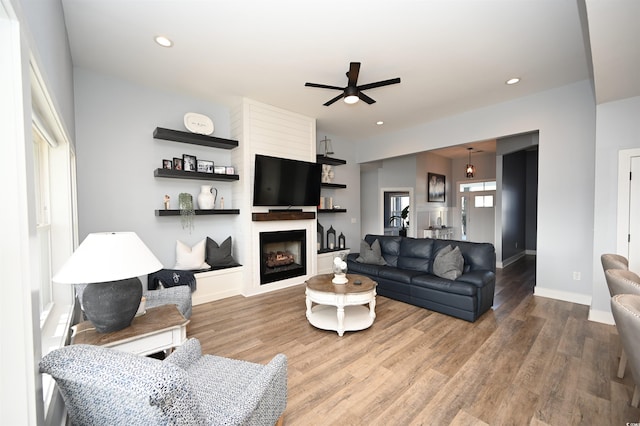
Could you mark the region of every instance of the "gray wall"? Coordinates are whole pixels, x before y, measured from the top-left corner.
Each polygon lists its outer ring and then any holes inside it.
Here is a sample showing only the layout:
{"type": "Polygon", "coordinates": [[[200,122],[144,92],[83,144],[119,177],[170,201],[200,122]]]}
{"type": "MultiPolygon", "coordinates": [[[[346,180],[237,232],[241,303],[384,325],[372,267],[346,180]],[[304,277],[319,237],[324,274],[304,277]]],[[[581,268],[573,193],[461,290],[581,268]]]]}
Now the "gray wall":
{"type": "Polygon", "coordinates": [[[535,251],[537,247],[537,207],[538,185],[538,148],[526,151],[526,186],[525,224],[525,249],[531,252],[535,251]]]}
{"type": "Polygon", "coordinates": [[[183,117],[186,112],[200,112],[212,118],[215,126],[214,136],[229,138],[230,124],[228,108],[204,100],[147,88],[82,69],[75,69],[77,139],[79,234],[82,241],[88,233],[110,231],[135,231],[165,266],[169,268],[175,264],[175,249],[176,239],[192,245],[208,236],[219,242],[234,234],[237,216],[196,216],[194,230],[183,229],[179,217],[155,217],[154,210],[162,209],[164,194],[170,195],[173,208],[177,208],[177,199],[180,192],[191,193],[196,198],[202,184],[210,183],[219,190],[219,197],[224,196],[226,208],[233,208],[230,182],[204,182],[193,180],[154,178],[153,171],[161,166],[162,159],[180,157],[185,153],[204,159],[212,160],[219,165],[230,165],[230,151],[154,139],[152,135],[156,126],[185,131],[183,117]]]}
{"type": "Polygon", "coordinates": [[[526,187],[526,154],[522,151],[503,156],[502,192],[501,190],[502,202],[502,260],[508,259],[524,251],[525,249],[526,187]]]}

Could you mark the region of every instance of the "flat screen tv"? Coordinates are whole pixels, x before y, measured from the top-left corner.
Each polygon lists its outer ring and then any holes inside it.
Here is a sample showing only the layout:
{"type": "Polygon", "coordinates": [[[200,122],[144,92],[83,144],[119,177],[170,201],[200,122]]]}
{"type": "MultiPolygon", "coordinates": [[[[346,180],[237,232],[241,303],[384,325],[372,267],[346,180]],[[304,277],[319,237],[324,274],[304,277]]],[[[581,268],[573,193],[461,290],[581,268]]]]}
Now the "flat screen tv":
{"type": "Polygon", "coordinates": [[[262,155],[257,154],[255,158],[255,169],[253,206],[260,206],[286,207],[295,206],[315,206],[319,205],[321,185],[322,164],[262,155]]]}

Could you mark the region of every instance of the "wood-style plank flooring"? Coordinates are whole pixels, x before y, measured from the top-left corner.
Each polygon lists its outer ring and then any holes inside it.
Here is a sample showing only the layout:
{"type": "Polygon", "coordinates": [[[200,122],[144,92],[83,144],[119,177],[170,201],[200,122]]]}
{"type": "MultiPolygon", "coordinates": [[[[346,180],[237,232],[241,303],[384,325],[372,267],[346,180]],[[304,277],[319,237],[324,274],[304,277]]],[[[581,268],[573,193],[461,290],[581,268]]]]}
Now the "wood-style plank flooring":
{"type": "Polygon", "coordinates": [[[306,321],[304,284],[249,298],[237,296],[194,307],[187,335],[201,340],[203,352],[266,364],[278,352],[288,356],[288,404],[285,413],[285,425],[623,425],[640,420],[640,410],[629,406],[634,384],[628,367],[624,379],[617,379],[616,372],[620,343],[615,327],[588,321],[588,307],[581,305],[534,296],[535,258],[530,256],[498,271],[494,308],[476,322],[471,323],[383,297],[377,296],[376,319],[371,328],[339,337],[337,333],[314,328],[306,321]]]}

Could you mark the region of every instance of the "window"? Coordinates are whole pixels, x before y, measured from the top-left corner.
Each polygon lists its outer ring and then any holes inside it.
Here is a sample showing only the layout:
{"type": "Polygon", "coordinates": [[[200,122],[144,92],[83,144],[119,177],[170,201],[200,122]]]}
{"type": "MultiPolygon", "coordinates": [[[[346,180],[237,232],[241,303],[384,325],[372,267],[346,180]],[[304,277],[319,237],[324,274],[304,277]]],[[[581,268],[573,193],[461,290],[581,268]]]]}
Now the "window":
{"type": "Polygon", "coordinates": [[[40,254],[40,261],[38,267],[38,274],[40,286],[39,312],[40,316],[40,327],[42,328],[53,306],[53,295],[51,279],[52,274],[51,265],[51,227],[50,204],[50,194],[49,143],[45,134],[35,120],[33,126],[34,172],[36,216],[37,226],[37,242],[40,254]]]}
{"type": "Polygon", "coordinates": [[[486,195],[482,196],[475,196],[474,202],[474,206],[477,208],[481,208],[494,207],[493,201],[494,199],[493,195],[486,195]]]}
{"type": "Polygon", "coordinates": [[[495,191],[497,187],[495,181],[487,181],[485,182],[467,182],[460,184],[459,192],[469,192],[490,191],[495,191]]]}

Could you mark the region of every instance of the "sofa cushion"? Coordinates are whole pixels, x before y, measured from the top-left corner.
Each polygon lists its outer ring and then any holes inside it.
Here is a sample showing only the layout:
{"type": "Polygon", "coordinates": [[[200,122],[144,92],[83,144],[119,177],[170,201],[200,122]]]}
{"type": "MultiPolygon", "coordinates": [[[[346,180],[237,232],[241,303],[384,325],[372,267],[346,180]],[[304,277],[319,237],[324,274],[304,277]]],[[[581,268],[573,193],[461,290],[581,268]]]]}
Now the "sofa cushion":
{"type": "Polygon", "coordinates": [[[379,271],[385,266],[381,265],[376,265],[356,262],[357,254],[349,256],[347,261],[348,267],[348,273],[352,274],[356,274],[360,273],[374,277],[378,277],[379,271]]]}
{"type": "Polygon", "coordinates": [[[440,240],[434,240],[434,252],[436,253],[442,248],[450,244],[459,247],[464,259],[465,267],[465,274],[467,271],[486,270],[491,271],[495,273],[495,263],[496,259],[494,246],[490,243],[481,243],[462,241],[440,240]]]}
{"type": "Polygon", "coordinates": [[[408,284],[412,282],[412,278],[419,275],[424,274],[424,272],[411,270],[402,269],[386,267],[384,267],[379,270],[378,275],[380,277],[399,282],[408,284]]]}
{"type": "Polygon", "coordinates": [[[457,245],[454,249],[451,245],[449,245],[439,251],[434,259],[433,270],[434,275],[452,280],[456,279],[462,274],[464,266],[464,260],[459,248],[457,245]]]}
{"type": "Polygon", "coordinates": [[[433,239],[428,239],[403,238],[400,247],[400,255],[398,259],[397,266],[399,268],[417,271],[424,273],[430,272],[430,266],[433,250],[433,239]]]}
{"type": "Polygon", "coordinates": [[[380,244],[382,255],[387,264],[387,265],[395,267],[397,266],[397,261],[400,254],[400,244],[403,238],[399,236],[373,235],[369,234],[365,236],[365,241],[370,244],[377,239],[380,244]]]}
{"type": "Polygon", "coordinates": [[[385,265],[386,261],[382,257],[380,244],[377,239],[370,244],[366,241],[361,241],[360,246],[360,254],[356,261],[356,262],[368,264],[379,265],[385,265]]]}
{"type": "Polygon", "coordinates": [[[477,286],[469,283],[457,281],[453,281],[445,278],[441,278],[430,274],[425,274],[423,275],[419,275],[412,278],[411,282],[414,286],[450,293],[458,294],[468,296],[474,296],[477,292],[477,286]]]}

